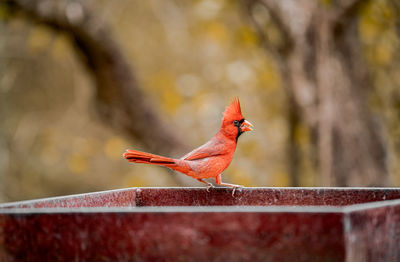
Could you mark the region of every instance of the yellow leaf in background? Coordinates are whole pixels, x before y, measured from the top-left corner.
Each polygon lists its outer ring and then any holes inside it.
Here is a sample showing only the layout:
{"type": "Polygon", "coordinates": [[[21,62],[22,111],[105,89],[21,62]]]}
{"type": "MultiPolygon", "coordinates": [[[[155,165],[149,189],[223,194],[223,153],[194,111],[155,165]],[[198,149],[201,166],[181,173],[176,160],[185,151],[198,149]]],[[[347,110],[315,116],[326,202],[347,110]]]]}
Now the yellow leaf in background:
{"type": "Polygon", "coordinates": [[[359,27],[360,34],[363,39],[367,41],[371,41],[377,38],[378,32],[379,34],[379,30],[378,26],[372,18],[368,16],[365,16],[360,20],[359,27]]]}
{"type": "Polygon", "coordinates": [[[118,137],[111,137],[106,143],[104,149],[107,156],[112,159],[117,159],[122,158],[122,154],[125,150],[127,146],[126,145],[122,139],[118,137]]]}
{"type": "Polygon", "coordinates": [[[258,37],[254,30],[253,30],[249,27],[241,27],[238,31],[239,37],[239,41],[246,45],[250,46],[254,46],[258,44],[258,37]]]}
{"type": "Polygon", "coordinates": [[[165,108],[166,108],[168,112],[172,113],[176,112],[176,111],[183,102],[183,98],[181,94],[174,88],[175,89],[165,90],[164,89],[163,96],[163,104],[165,108]]]}
{"type": "Polygon", "coordinates": [[[393,52],[392,47],[391,47],[389,42],[387,41],[380,41],[378,45],[376,47],[374,58],[374,62],[381,66],[388,65],[392,60],[393,56],[393,52]]]}
{"type": "Polygon", "coordinates": [[[282,32],[279,30],[277,26],[273,25],[268,25],[266,29],[266,33],[270,42],[275,46],[279,46],[282,44],[283,40],[282,32]]]}
{"type": "Polygon", "coordinates": [[[78,154],[75,154],[70,156],[67,162],[68,163],[68,167],[73,173],[80,174],[85,172],[88,170],[89,166],[88,158],[82,155],[78,154]]]}
{"type": "Polygon", "coordinates": [[[68,39],[65,35],[61,34],[56,37],[52,51],[53,55],[58,59],[65,59],[68,55],[69,52],[71,52],[68,39]]]}
{"type": "Polygon", "coordinates": [[[151,186],[146,179],[143,178],[138,176],[130,176],[125,180],[124,185],[124,186],[129,187],[142,187],[151,186]]]}
{"type": "Polygon", "coordinates": [[[308,129],[305,125],[299,125],[296,127],[295,134],[295,140],[300,144],[306,145],[310,143],[311,141],[310,133],[308,129]]]}
{"type": "Polygon", "coordinates": [[[379,1],[373,1],[372,4],[374,4],[376,9],[378,10],[379,14],[378,14],[380,21],[384,21],[387,23],[389,23],[395,20],[396,18],[396,16],[394,12],[393,5],[389,4],[391,2],[386,0],[381,0],[379,1]]]}
{"type": "MultiPolygon", "coordinates": [[[[249,176],[242,170],[236,167],[232,172],[231,170],[230,177],[231,181],[233,181],[233,183],[245,186],[250,186],[254,185],[254,184],[250,176],[249,176]]],[[[224,182],[224,179],[222,175],[222,179],[224,182]]]]}
{"type": "Polygon", "coordinates": [[[313,163],[308,162],[310,163],[305,163],[304,172],[303,171],[299,181],[301,186],[311,187],[314,186],[318,185],[317,180],[316,173],[313,166],[310,165],[313,163]]]}
{"type": "Polygon", "coordinates": [[[159,92],[163,90],[167,90],[175,88],[175,77],[171,71],[167,70],[162,70],[150,76],[148,80],[149,84],[148,83],[149,87],[153,92],[158,94],[159,92]]]}
{"type": "Polygon", "coordinates": [[[290,186],[290,182],[289,175],[285,172],[275,172],[271,177],[271,186],[281,187],[285,187],[290,186]]]}
{"type": "Polygon", "coordinates": [[[159,95],[161,94],[162,100],[162,105],[168,112],[173,113],[176,111],[183,102],[183,96],[178,90],[176,83],[176,77],[171,71],[167,70],[163,70],[153,75],[149,79],[149,87],[153,90],[159,95]]]}
{"type": "Polygon", "coordinates": [[[381,35],[386,31],[391,29],[391,24],[395,23],[395,16],[391,7],[388,3],[388,1],[371,1],[364,10],[361,14],[361,18],[359,24],[359,31],[362,39],[368,42],[373,42],[378,40],[381,35]]]}
{"type": "Polygon", "coordinates": [[[211,38],[213,40],[220,43],[226,42],[228,39],[228,31],[225,25],[221,23],[217,22],[210,22],[206,27],[206,32],[207,36],[211,38]]]}
{"type": "Polygon", "coordinates": [[[35,26],[31,31],[31,33],[28,39],[28,47],[34,52],[38,52],[42,51],[49,46],[51,39],[51,34],[47,28],[43,26],[35,26]]]}
{"type": "Polygon", "coordinates": [[[333,6],[332,5],[332,0],[320,0],[319,2],[323,5],[327,7],[333,6]]]}
{"type": "Polygon", "coordinates": [[[6,8],[6,5],[0,5],[0,21],[3,20],[4,20],[8,19],[11,15],[11,14],[8,8],[6,8]]]}
{"type": "Polygon", "coordinates": [[[280,87],[281,83],[281,81],[279,73],[275,68],[271,67],[266,67],[266,70],[263,71],[259,77],[259,79],[260,87],[264,88],[268,88],[275,89],[280,87]]]}

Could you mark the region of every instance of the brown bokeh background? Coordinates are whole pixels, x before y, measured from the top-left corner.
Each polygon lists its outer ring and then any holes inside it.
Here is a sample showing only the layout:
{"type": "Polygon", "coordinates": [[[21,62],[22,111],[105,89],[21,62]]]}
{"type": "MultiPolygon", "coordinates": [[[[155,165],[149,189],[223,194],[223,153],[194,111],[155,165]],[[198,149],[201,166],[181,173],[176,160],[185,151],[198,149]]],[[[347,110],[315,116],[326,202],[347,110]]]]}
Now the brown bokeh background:
{"type": "MultiPolygon", "coordinates": [[[[144,94],[146,101],[167,127],[184,145],[170,150],[148,144],[139,138],[104,121],[96,106],[96,81],[81,59],[82,54],[72,44],[71,36],[63,30],[38,21],[24,13],[24,1],[8,1],[0,6],[0,158],[0,202],[136,186],[161,186],[202,185],[194,181],[173,177],[185,175],[172,173],[164,168],[129,163],[120,156],[126,148],[167,153],[175,157],[183,155],[186,149],[194,148],[205,142],[218,131],[224,107],[237,95],[240,99],[244,116],[255,125],[255,130],[241,136],[234,160],[223,176],[226,181],[247,186],[314,186],[339,185],[326,183],[321,179],[320,164],[316,164],[312,130],[302,120],[296,123],[294,133],[290,131],[291,123],[287,113],[292,110],[284,84],[287,77],[270,49],[264,47],[263,37],[268,36],[269,41],[278,46],[284,36],[269,14],[256,5],[250,15],[246,8],[255,1],[238,2],[225,0],[186,1],[164,0],[137,1],[111,1],[91,0],[81,10],[80,1],[67,1],[66,9],[71,19],[88,10],[107,28],[110,37],[117,45],[137,79],[138,87],[144,94]],[[298,156],[296,171],[297,179],[294,184],[290,144],[295,143],[298,156]],[[253,24],[255,18],[263,28],[262,32],[253,24]]],[[[368,1],[355,12],[359,44],[369,76],[370,88],[365,91],[367,104],[384,138],[388,175],[382,174],[387,186],[400,186],[399,158],[400,154],[400,118],[399,9],[394,0],[368,1]]],[[[315,1],[326,10],[338,8],[332,1],[315,1]]],[[[124,119],[139,128],[150,128],[136,119],[124,119]]],[[[349,184],[345,185],[368,186],[374,183],[349,184]]]]}

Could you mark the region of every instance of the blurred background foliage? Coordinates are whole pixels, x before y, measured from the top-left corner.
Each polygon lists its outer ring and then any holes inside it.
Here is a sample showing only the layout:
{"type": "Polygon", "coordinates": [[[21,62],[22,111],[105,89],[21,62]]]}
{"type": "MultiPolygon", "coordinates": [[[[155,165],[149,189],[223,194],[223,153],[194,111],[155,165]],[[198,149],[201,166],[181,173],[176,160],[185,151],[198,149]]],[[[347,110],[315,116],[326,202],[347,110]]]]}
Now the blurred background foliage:
{"type": "MultiPolygon", "coordinates": [[[[244,116],[254,124],[256,130],[241,136],[234,160],[223,176],[226,181],[247,186],[290,186],[287,152],[288,129],[287,116],[287,99],[282,86],[283,78],[272,55],[261,46],[259,36],[238,2],[227,0],[179,1],[172,0],[124,1],[91,0],[90,4],[93,13],[107,24],[114,40],[118,43],[137,76],[140,87],[169,126],[192,148],[203,144],[219,130],[223,110],[235,96],[240,96],[244,116]]],[[[147,151],[142,141],[129,138],[100,121],[93,108],[94,82],[77,57],[68,37],[42,24],[37,24],[21,17],[14,17],[6,7],[0,5],[0,183],[0,201],[9,201],[75,193],[139,186],[178,186],[172,176],[183,174],[172,174],[164,168],[129,163],[120,156],[127,147],[147,151]]],[[[369,103],[385,128],[390,154],[391,185],[400,186],[400,115],[399,12],[389,0],[371,1],[360,13],[359,29],[363,49],[372,77],[374,89],[369,92],[369,103]]],[[[309,158],[301,158],[299,186],[320,186],[319,178],[309,158]]],[[[295,138],[303,155],[312,155],[310,133],[300,124],[295,138]]],[[[279,42],[281,37],[274,26],[267,29],[272,41],[279,42]]]]}

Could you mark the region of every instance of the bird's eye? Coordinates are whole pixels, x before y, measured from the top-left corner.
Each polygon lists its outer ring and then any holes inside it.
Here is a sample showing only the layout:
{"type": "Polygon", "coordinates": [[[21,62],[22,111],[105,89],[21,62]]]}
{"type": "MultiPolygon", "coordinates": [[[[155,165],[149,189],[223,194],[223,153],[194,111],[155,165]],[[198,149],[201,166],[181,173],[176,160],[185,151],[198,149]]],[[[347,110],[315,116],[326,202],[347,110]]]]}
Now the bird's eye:
{"type": "Polygon", "coordinates": [[[235,120],[233,121],[234,125],[238,125],[239,123],[239,121],[237,120],[235,120]]]}

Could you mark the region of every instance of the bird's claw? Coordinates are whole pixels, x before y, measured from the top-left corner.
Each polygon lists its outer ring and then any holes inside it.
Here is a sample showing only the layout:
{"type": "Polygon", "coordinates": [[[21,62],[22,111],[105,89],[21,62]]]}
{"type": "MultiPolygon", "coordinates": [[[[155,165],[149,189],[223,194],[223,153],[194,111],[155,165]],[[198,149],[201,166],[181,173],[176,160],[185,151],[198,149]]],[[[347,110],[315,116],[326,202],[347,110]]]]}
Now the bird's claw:
{"type": "Polygon", "coordinates": [[[236,190],[237,189],[239,189],[240,192],[241,190],[243,187],[244,186],[236,185],[238,186],[234,186],[232,190],[232,196],[233,198],[236,190]]]}
{"type": "Polygon", "coordinates": [[[213,188],[215,186],[213,184],[209,183],[208,184],[206,188],[206,191],[209,192],[210,188],[213,188]]]}

